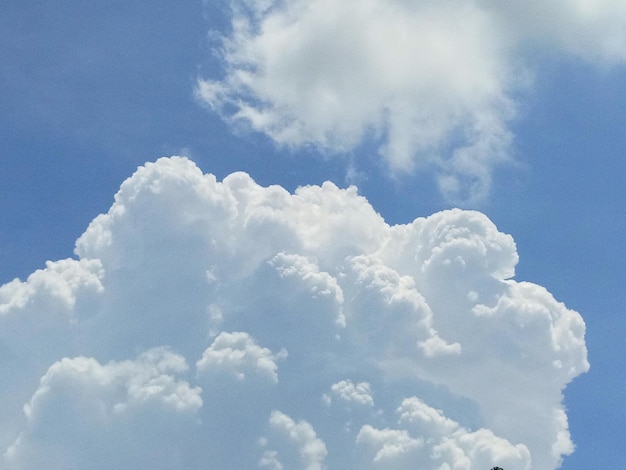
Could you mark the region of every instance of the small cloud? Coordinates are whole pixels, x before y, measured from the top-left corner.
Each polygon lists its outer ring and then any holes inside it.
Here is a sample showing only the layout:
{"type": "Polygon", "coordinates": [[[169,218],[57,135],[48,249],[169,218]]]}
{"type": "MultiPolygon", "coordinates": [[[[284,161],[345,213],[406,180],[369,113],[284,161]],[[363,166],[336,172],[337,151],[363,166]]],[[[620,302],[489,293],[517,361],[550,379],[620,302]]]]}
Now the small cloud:
{"type": "Polygon", "coordinates": [[[367,382],[362,382],[355,384],[349,380],[343,380],[337,383],[336,383],[331,386],[331,391],[335,397],[349,404],[353,404],[370,407],[374,406],[374,402],[371,393],[370,384],[367,382]]]}
{"type": "MultiPolygon", "coordinates": [[[[288,468],[301,468],[305,470],[321,470],[325,468],[324,462],[327,455],[327,450],[323,441],[317,437],[316,433],[311,424],[304,420],[296,422],[289,416],[275,409],[271,414],[269,421],[270,426],[273,430],[287,439],[288,444],[294,446],[299,458],[297,462],[290,462],[288,468]]],[[[266,451],[262,460],[266,465],[270,465],[270,468],[282,468],[282,464],[278,461],[277,457],[279,453],[275,451],[266,451]]]]}
{"type": "Polygon", "coordinates": [[[210,347],[205,350],[201,358],[196,365],[199,374],[220,371],[233,375],[239,380],[245,380],[247,376],[256,375],[267,378],[274,383],[278,382],[277,366],[276,361],[287,357],[287,351],[283,349],[278,354],[273,354],[269,349],[260,347],[248,333],[242,332],[227,333],[222,331],[214,340],[210,347]]]}

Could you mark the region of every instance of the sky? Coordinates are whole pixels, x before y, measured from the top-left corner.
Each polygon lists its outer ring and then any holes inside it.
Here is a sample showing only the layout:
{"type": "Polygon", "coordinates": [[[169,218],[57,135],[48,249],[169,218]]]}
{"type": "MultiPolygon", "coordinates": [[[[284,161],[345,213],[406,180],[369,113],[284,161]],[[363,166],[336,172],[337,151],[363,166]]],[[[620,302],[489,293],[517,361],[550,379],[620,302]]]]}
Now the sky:
{"type": "Polygon", "coordinates": [[[620,0],[523,1],[241,0],[84,3],[8,0],[0,17],[0,314],[0,469],[160,468],[369,469],[582,469],[617,465],[625,435],[624,260],[626,109],[626,5],[620,0]]]}

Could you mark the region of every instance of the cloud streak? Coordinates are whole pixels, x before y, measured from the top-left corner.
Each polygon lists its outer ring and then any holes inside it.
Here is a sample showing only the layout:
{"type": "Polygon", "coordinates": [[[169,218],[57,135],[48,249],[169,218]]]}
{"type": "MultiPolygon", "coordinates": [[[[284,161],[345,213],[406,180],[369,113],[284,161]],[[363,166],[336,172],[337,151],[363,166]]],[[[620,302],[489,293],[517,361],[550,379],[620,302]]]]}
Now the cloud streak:
{"type": "Polygon", "coordinates": [[[234,173],[220,182],[184,158],[174,157],[147,164],[122,184],[109,211],[95,218],[75,245],[78,258],[51,262],[24,281],[15,280],[0,287],[1,404],[3,469],[157,468],[371,468],[452,468],[483,469],[497,464],[511,470],[535,468],[555,469],[572,448],[561,390],[588,367],[582,318],[535,284],[512,280],[517,257],[514,241],[478,212],[450,210],[395,227],[388,225],[355,188],[341,189],[330,183],[299,188],[293,195],[279,186],[260,187],[245,173],[234,173]]]}
{"type": "Polygon", "coordinates": [[[609,0],[592,4],[586,1],[507,2],[475,1],[418,2],[370,0],[363,1],[297,0],[258,2],[232,0],[232,30],[220,45],[224,76],[219,79],[199,79],[196,91],[201,100],[235,126],[244,126],[266,134],[279,145],[295,148],[312,145],[326,153],[339,154],[353,151],[366,142],[376,142],[379,154],[393,174],[427,168],[434,170],[441,192],[453,201],[473,202],[488,194],[494,168],[511,160],[513,135],[509,127],[516,114],[516,97],[527,92],[533,72],[524,63],[525,54],[538,49],[575,55],[596,63],[611,64],[626,60],[626,10],[622,2],[609,0]]]}

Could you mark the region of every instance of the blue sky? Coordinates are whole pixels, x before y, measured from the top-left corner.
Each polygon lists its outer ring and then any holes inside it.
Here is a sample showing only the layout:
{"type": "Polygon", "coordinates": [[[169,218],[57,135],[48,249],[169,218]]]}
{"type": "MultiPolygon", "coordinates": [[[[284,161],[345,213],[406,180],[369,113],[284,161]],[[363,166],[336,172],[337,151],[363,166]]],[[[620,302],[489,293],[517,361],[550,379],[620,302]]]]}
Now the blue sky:
{"type": "MultiPolygon", "coordinates": [[[[529,85],[509,86],[518,113],[504,122],[514,138],[507,151],[516,162],[507,164],[489,163],[491,187],[482,197],[453,202],[437,187],[436,176],[454,171],[436,161],[419,170],[393,172],[393,160],[377,156],[382,138],[368,137],[345,149],[327,148],[319,152],[317,142],[275,144],[270,133],[229,124],[230,109],[215,112],[195,94],[199,78],[227,84],[228,68],[212,52],[231,31],[228,2],[150,2],[114,2],[98,7],[79,2],[9,2],[4,6],[0,24],[0,55],[4,62],[0,72],[0,102],[3,110],[0,128],[0,283],[26,278],[48,261],[72,257],[75,243],[96,215],[107,212],[119,187],[139,166],[163,156],[184,155],[220,180],[234,171],[245,171],[261,186],[277,184],[292,192],[299,186],[331,181],[343,188],[355,181],[361,193],[389,224],[403,224],[458,205],[483,212],[503,232],[514,236],[520,259],[514,279],[539,284],[584,318],[590,369],[567,386],[564,402],[576,451],[564,460],[562,469],[614,466],[622,452],[624,412],[624,304],[624,189],[626,134],[622,129],[626,114],[626,40],[621,37],[622,52],[606,60],[596,59],[592,50],[577,51],[576,46],[550,39],[523,42],[510,62],[522,61],[533,76],[529,85]]],[[[621,2],[604,2],[605,14],[625,19],[621,2]]],[[[214,106],[228,108],[242,92],[231,85],[230,96],[214,106]]],[[[286,415],[274,414],[272,423],[290,425],[286,415]]],[[[513,12],[517,2],[507,2],[513,12]]],[[[50,357],[50,364],[62,357],[50,357]]]]}

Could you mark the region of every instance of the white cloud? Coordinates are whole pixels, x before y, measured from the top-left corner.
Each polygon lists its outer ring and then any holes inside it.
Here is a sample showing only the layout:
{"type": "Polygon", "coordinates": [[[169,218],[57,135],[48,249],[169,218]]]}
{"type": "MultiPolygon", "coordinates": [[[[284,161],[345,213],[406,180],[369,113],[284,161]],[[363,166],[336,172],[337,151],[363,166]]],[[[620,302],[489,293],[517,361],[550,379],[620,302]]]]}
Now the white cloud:
{"type": "Polygon", "coordinates": [[[201,358],[197,363],[197,368],[200,373],[218,370],[232,374],[239,380],[246,380],[246,375],[255,374],[266,378],[273,382],[278,382],[277,367],[275,360],[287,357],[287,353],[284,349],[275,356],[269,349],[260,347],[247,333],[239,332],[230,333],[222,332],[215,339],[210,347],[206,349],[201,358]]]}
{"type": "Polygon", "coordinates": [[[371,393],[371,388],[369,382],[361,382],[356,384],[349,380],[343,380],[336,383],[331,386],[331,391],[334,396],[347,403],[352,403],[363,406],[373,406],[374,402],[371,393]]]}
{"type": "Polygon", "coordinates": [[[480,429],[474,432],[469,431],[443,415],[441,410],[434,409],[415,397],[405,398],[396,412],[399,416],[398,425],[405,429],[377,429],[369,425],[362,426],[356,441],[363,451],[365,458],[371,459],[371,468],[380,468],[409,469],[413,468],[481,470],[497,464],[505,468],[515,470],[529,470],[531,466],[530,453],[523,444],[513,445],[505,439],[495,436],[490,430],[480,429]]]}
{"type": "Polygon", "coordinates": [[[27,424],[26,428],[4,454],[6,469],[22,469],[145,468],[172,468],[185,462],[177,454],[184,445],[185,433],[193,433],[196,429],[195,415],[202,405],[201,390],[178,378],[187,368],[184,358],[161,348],[147,351],[136,359],[102,365],[94,359],[85,357],[65,358],[53,364],[41,379],[39,387],[24,408],[27,424]]]}
{"type": "Polygon", "coordinates": [[[587,60],[607,64],[614,64],[626,60],[626,5],[621,0],[601,0],[597,1],[579,0],[552,0],[541,2],[527,2],[511,0],[500,2],[483,1],[479,2],[494,12],[504,24],[509,34],[514,34],[516,41],[536,42],[580,57],[587,60]]]}
{"type": "Polygon", "coordinates": [[[231,0],[233,14],[231,35],[224,37],[221,47],[225,75],[219,80],[199,79],[196,94],[233,125],[245,125],[270,136],[277,144],[294,147],[311,144],[328,153],[345,153],[372,139],[380,144],[378,152],[394,173],[425,166],[435,168],[440,189],[451,198],[465,201],[483,197],[489,189],[494,166],[511,159],[511,133],[509,126],[516,113],[515,96],[526,90],[531,72],[524,67],[523,51],[543,49],[576,54],[588,60],[615,63],[626,59],[626,8],[621,0],[605,0],[600,2],[551,0],[542,2],[472,0],[407,2],[402,0],[297,0],[258,2],[231,0]]]}
{"type": "Polygon", "coordinates": [[[270,470],[283,470],[283,466],[278,459],[278,455],[277,451],[265,451],[258,465],[262,468],[267,468],[270,470]]]}
{"type": "Polygon", "coordinates": [[[419,451],[423,446],[423,440],[419,438],[412,438],[406,430],[381,429],[377,429],[370,425],[366,425],[361,428],[357,437],[357,443],[367,459],[371,457],[371,461],[364,464],[368,468],[394,468],[401,469],[414,467],[419,455],[419,451]]]}
{"type": "MultiPolygon", "coordinates": [[[[296,423],[291,417],[279,411],[274,410],[271,414],[269,422],[273,430],[287,438],[288,442],[296,448],[298,460],[289,463],[286,468],[300,468],[303,470],[321,470],[325,468],[324,461],[327,455],[326,447],[323,441],[317,437],[316,433],[312,426],[306,421],[302,420],[296,423]]],[[[271,461],[270,468],[282,468],[282,464],[277,460],[277,456],[281,453],[274,451],[268,451],[264,455],[260,465],[267,466],[271,461]]]]}
{"type": "Polygon", "coordinates": [[[355,188],[341,189],[330,183],[300,188],[293,195],[279,187],[260,187],[246,174],[236,173],[219,182],[184,158],[172,157],[144,165],[122,185],[109,212],[95,218],[76,244],[77,259],[50,263],[23,282],[16,280],[0,287],[0,396],[1,444],[6,468],[137,468],[142,458],[155,459],[150,468],[304,468],[415,468],[481,468],[499,464],[508,470],[525,469],[532,458],[533,468],[554,469],[572,449],[561,393],[570,380],[587,370],[584,320],[538,285],[513,280],[517,254],[512,237],[502,233],[481,213],[453,209],[403,225],[389,226],[355,188]],[[99,458],[105,452],[115,460],[99,458]]]}
{"type": "Polygon", "coordinates": [[[60,310],[70,310],[75,307],[77,295],[89,290],[98,292],[102,290],[101,280],[102,272],[99,260],[82,260],[78,261],[70,259],[55,262],[47,261],[45,270],[38,270],[29,276],[26,282],[22,282],[17,279],[0,287],[0,310],[0,314],[9,315],[11,310],[23,308],[28,304],[40,302],[48,307],[57,304],[60,310]],[[45,298],[40,299],[36,297],[38,295],[45,298]]]}

